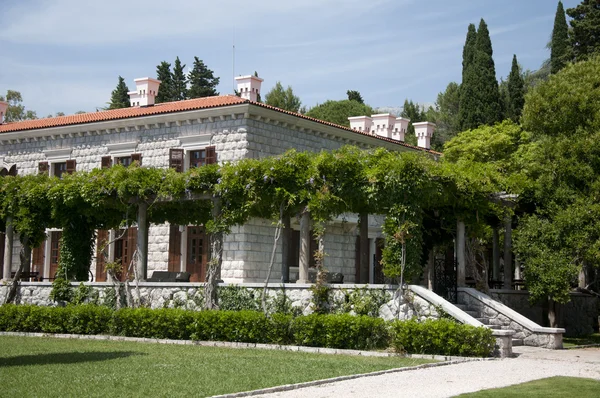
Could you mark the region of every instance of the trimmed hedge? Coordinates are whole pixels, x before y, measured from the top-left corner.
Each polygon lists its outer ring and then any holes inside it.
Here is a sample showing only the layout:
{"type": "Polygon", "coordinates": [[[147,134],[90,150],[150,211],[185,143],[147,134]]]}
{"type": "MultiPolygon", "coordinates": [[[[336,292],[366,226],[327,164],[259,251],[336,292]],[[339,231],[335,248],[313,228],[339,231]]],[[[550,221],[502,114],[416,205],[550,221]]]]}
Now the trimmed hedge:
{"type": "Polygon", "coordinates": [[[383,349],[391,347],[400,352],[471,356],[489,356],[494,348],[494,340],[489,329],[462,325],[449,320],[431,320],[421,323],[415,320],[386,322],[382,319],[365,316],[353,316],[346,314],[314,315],[294,317],[282,314],[275,314],[270,317],[255,311],[191,311],[180,309],[168,309],[126,308],[114,311],[106,307],[88,304],[62,307],[47,307],[27,305],[0,305],[0,331],[89,334],[106,334],[148,338],[283,344],[348,349],[383,349]]]}

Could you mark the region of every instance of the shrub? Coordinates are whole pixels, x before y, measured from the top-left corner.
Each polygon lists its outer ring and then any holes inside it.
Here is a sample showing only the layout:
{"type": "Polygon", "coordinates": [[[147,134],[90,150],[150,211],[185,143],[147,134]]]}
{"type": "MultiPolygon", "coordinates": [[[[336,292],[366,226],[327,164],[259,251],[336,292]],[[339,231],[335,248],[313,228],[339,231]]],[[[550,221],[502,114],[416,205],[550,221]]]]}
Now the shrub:
{"type": "Polygon", "coordinates": [[[260,310],[261,306],[260,293],[254,291],[244,287],[236,285],[230,285],[218,288],[219,306],[221,310],[239,311],[246,310],[251,310],[255,311],[260,310]]]}
{"type": "Polygon", "coordinates": [[[460,324],[448,319],[428,320],[421,322],[413,319],[406,321],[394,321],[391,325],[392,331],[391,346],[398,352],[467,356],[487,357],[491,355],[495,342],[491,329],[460,324]]]}

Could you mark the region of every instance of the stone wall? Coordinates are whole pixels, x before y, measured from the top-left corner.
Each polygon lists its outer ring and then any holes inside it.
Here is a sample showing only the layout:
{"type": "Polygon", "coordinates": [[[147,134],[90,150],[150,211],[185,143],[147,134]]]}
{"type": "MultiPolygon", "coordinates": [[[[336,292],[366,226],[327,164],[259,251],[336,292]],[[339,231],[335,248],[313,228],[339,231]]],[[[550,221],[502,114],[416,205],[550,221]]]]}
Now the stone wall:
{"type": "MultiPolygon", "coordinates": [[[[600,315],[600,298],[594,296],[576,292],[570,293],[570,302],[560,306],[558,317],[559,321],[559,326],[566,329],[566,336],[588,335],[598,330],[598,318],[600,315]]],[[[526,291],[502,290],[490,290],[490,296],[496,300],[501,302],[536,323],[543,326],[548,326],[547,307],[542,303],[537,303],[532,305],[529,301],[529,293],[526,291]]]]}

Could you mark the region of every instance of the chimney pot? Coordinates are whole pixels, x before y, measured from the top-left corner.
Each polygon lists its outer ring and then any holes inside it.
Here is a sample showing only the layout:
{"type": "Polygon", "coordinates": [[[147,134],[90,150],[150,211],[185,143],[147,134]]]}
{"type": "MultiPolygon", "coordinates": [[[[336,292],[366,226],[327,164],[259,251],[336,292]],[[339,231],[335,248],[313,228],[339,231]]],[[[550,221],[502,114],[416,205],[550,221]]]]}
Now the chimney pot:
{"type": "Polygon", "coordinates": [[[436,125],[433,123],[425,121],[425,122],[412,123],[415,130],[415,134],[418,139],[418,147],[426,149],[430,149],[431,138],[432,138],[436,125]]]}
{"type": "Polygon", "coordinates": [[[130,99],[131,106],[141,106],[139,107],[153,106],[155,103],[155,98],[160,86],[161,81],[152,78],[146,77],[144,78],[133,79],[136,85],[136,90],[128,92],[130,99]]]}
{"type": "Polygon", "coordinates": [[[0,101],[0,123],[1,125],[4,121],[4,118],[6,114],[6,112],[8,108],[8,102],[2,101],[0,101]]]}

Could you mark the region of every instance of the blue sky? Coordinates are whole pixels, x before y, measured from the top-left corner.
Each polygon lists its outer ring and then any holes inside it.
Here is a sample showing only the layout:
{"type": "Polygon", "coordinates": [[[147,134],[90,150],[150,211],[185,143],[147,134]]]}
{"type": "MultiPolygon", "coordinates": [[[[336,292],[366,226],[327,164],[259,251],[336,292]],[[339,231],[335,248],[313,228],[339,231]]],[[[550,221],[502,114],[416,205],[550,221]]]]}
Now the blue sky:
{"type": "MultiPolygon", "coordinates": [[[[262,90],[264,94],[279,80],[284,86],[291,85],[304,104],[310,107],[329,99],[345,99],[347,89],[359,90],[365,101],[375,107],[400,107],[406,98],[423,103],[433,102],[450,81],[460,82],[462,49],[468,25],[484,18],[490,30],[498,78],[508,75],[513,53],[525,69],[537,69],[549,55],[546,45],[550,38],[557,0],[305,0],[296,1],[274,0],[241,1],[237,0],[202,1],[114,0],[91,1],[75,0],[1,0],[0,11],[0,91],[3,96],[7,89],[21,91],[27,109],[36,110],[39,117],[58,112],[73,113],[79,110],[92,111],[105,105],[117,82],[117,76],[122,74],[131,90],[134,77],[155,76],[156,65],[165,60],[172,63],[177,56],[190,67],[196,55],[221,77],[220,94],[232,93],[233,75],[246,75],[256,71],[265,79],[262,90]],[[232,67],[232,45],[235,40],[235,72],[232,67]]],[[[565,8],[577,5],[578,0],[563,0],[565,8]]]]}

